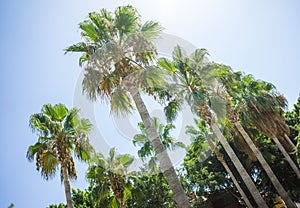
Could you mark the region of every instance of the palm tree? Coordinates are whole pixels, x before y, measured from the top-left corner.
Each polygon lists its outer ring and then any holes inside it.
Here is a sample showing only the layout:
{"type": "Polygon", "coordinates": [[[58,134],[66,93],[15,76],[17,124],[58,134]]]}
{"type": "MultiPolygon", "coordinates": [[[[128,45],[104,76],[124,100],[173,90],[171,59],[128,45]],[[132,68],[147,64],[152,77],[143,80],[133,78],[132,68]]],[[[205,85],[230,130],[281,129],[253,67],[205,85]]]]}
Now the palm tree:
{"type": "MultiPolygon", "coordinates": [[[[242,118],[247,120],[269,137],[273,139],[289,163],[296,173],[300,174],[299,170],[281,144],[275,135],[285,134],[288,129],[281,117],[277,108],[282,107],[285,101],[281,97],[267,93],[273,86],[262,81],[258,82],[254,80],[251,76],[245,76],[244,80],[242,79],[236,84],[243,84],[246,82],[245,86],[249,83],[246,89],[241,87],[234,86],[234,82],[231,80],[230,84],[223,81],[226,85],[226,90],[235,89],[230,93],[240,93],[234,97],[240,102],[234,104],[237,106],[242,118]],[[264,88],[266,88],[265,92],[258,92],[264,88]],[[244,102],[247,108],[242,108],[244,102]],[[254,94],[253,91],[257,91],[254,94]]],[[[236,128],[245,140],[248,145],[254,153],[260,163],[270,179],[275,188],[288,206],[289,207],[297,207],[290,198],[266,161],[261,153],[240,123],[236,115],[233,110],[229,109],[231,121],[233,122],[236,128]]],[[[225,94],[223,96],[229,106],[231,106],[231,99],[225,94]]]]}
{"type": "Polygon", "coordinates": [[[126,206],[126,201],[131,198],[130,183],[126,182],[126,178],[127,168],[131,165],[133,161],[133,157],[128,154],[117,155],[114,147],[109,152],[109,156],[106,158],[100,153],[97,154],[92,165],[90,166],[86,177],[90,180],[92,188],[92,193],[94,197],[96,202],[96,206],[107,206],[125,208],[126,206]]]}
{"type": "Polygon", "coordinates": [[[216,154],[217,158],[224,168],[229,175],[231,179],[241,195],[244,201],[248,208],[252,208],[253,207],[250,202],[247,196],[239,184],[233,173],[230,169],[224,158],[223,154],[219,151],[217,146],[215,145],[213,141],[208,135],[209,128],[208,128],[206,123],[203,120],[199,119],[194,119],[197,129],[193,126],[187,126],[186,129],[186,133],[190,135],[192,138],[203,137],[203,134],[205,134],[205,138],[209,145],[211,150],[216,154]]]}
{"type": "MultiPolygon", "coordinates": [[[[159,92],[158,94],[168,95],[170,96],[164,99],[172,99],[165,108],[165,112],[168,119],[171,120],[175,118],[178,111],[181,107],[185,99],[191,107],[192,111],[201,116],[210,127],[215,135],[219,140],[228,155],[237,169],[253,197],[259,207],[267,207],[267,205],[260,194],[251,178],[241,163],[233,150],[219,128],[216,122],[216,115],[209,106],[209,94],[207,88],[212,86],[204,86],[204,80],[206,79],[210,80],[210,66],[206,59],[207,52],[203,49],[196,50],[190,57],[184,56],[183,52],[178,45],[173,52],[173,62],[161,57],[159,61],[160,66],[170,73],[173,78],[175,84],[173,84],[166,90],[162,90],[164,93],[159,92]],[[166,91],[170,91],[167,94],[166,91]]],[[[209,83],[213,86],[215,84],[212,79],[209,83]]]]}
{"type": "Polygon", "coordinates": [[[88,94],[90,99],[95,100],[99,97],[103,100],[109,100],[111,111],[120,114],[127,114],[131,112],[133,108],[132,101],[133,100],[143,122],[150,140],[153,146],[162,170],[165,175],[179,207],[190,207],[188,200],[169,157],[152,122],[149,114],[138,89],[142,89],[151,94],[151,87],[164,84],[164,76],[161,71],[152,65],[156,52],[155,48],[152,42],[160,33],[162,28],[158,23],[151,21],[141,22],[141,18],[135,9],[131,6],[123,6],[117,8],[114,13],[108,12],[105,8],[98,13],[90,13],[88,19],[80,23],[80,27],[84,41],[71,46],[66,49],[66,53],[71,52],[81,52],[80,64],[85,66],[85,74],[83,82],[83,91],[88,94]]]}
{"type": "MultiPolygon", "coordinates": [[[[157,172],[157,158],[154,151],[153,146],[149,139],[148,135],[146,131],[145,126],[141,121],[138,125],[140,129],[141,133],[139,134],[134,135],[133,142],[134,145],[140,147],[140,150],[138,150],[138,154],[141,159],[144,160],[150,157],[149,161],[148,166],[153,172],[157,172]]],[[[154,117],[153,119],[152,117],[152,122],[156,129],[165,148],[166,149],[170,150],[174,150],[180,147],[185,149],[185,145],[181,142],[177,141],[170,135],[170,131],[176,127],[174,125],[170,123],[166,125],[161,124],[158,118],[154,117]]]]}
{"type": "Polygon", "coordinates": [[[71,195],[70,181],[69,178],[77,179],[74,161],[72,154],[74,152],[75,157],[83,161],[88,161],[91,157],[93,150],[92,146],[90,144],[87,136],[92,126],[88,119],[80,119],[78,113],[80,109],[74,108],[68,109],[62,104],[50,105],[52,104],[45,104],[40,113],[33,114],[30,118],[30,126],[32,130],[38,134],[38,141],[33,145],[29,146],[26,157],[31,161],[36,160],[36,165],[37,169],[46,180],[50,178],[54,177],[59,165],[61,169],[61,177],[64,183],[66,197],[68,208],[72,208],[73,206],[71,195]]]}

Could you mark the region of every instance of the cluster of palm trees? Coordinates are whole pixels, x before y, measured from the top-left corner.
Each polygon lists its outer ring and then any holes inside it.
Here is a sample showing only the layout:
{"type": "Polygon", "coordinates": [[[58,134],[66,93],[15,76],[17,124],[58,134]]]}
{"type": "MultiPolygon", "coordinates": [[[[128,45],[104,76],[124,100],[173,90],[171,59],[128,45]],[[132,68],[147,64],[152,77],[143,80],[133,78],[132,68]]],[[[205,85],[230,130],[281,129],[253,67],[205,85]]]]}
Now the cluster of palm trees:
{"type": "MultiPolygon", "coordinates": [[[[282,118],[282,114],[286,104],[284,97],[278,93],[273,85],[260,80],[255,80],[252,76],[233,71],[230,67],[209,61],[209,57],[206,49],[198,49],[188,56],[180,46],[175,47],[171,59],[163,58],[158,58],[153,41],[158,38],[162,28],[157,22],[149,21],[143,22],[133,6],[120,6],[113,13],[103,9],[98,13],[90,13],[87,19],[80,23],[80,28],[83,41],[66,48],[65,53],[78,52],[82,55],[79,60],[80,64],[84,69],[83,90],[91,100],[103,99],[109,101],[111,112],[127,116],[136,108],[142,120],[141,126],[142,134],[134,137],[134,142],[148,148],[141,149],[140,156],[155,156],[171,190],[178,207],[192,207],[167,152],[169,147],[184,145],[171,141],[166,141],[161,136],[167,130],[157,125],[157,121],[152,119],[141,96],[142,91],[164,103],[164,111],[169,122],[173,121],[186,102],[190,107],[195,116],[202,119],[221,144],[246,185],[256,204],[252,205],[220,153],[214,141],[207,137],[210,146],[230,176],[244,201],[248,207],[268,207],[263,197],[226,138],[234,135],[244,142],[247,150],[261,165],[275,188],[287,206],[292,208],[296,206],[277,178],[253,140],[253,136],[261,133],[266,135],[274,141],[299,178],[300,172],[290,156],[291,151],[295,148],[288,137],[289,131],[282,118]]],[[[61,104],[55,105],[46,104],[43,108],[41,113],[32,115],[30,122],[30,126],[39,133],[38,142],[29,147],[27,156],[30,161],[36,158],[37,168],[46,179],[53,176],[59,164],[61,168],[62,178],[64,182],[68,207],[73,207],[70,190],[69,177],[76,177],[76,172],[72,152],[80,159],[85,160],[91,159],[91,154],[96,155],[92,161],[87,177],[91,179],[97,190],[102,192],[101,196],[106,197],[108,184],[113,187],[114,197],[109,201],[118,203],[121,207],[125,207],[125,201],[129,194],[122,174],[132,162],[132,158],[127,155],[116,156],[114,148],[110,151],[109,160],[100,154],[95,154],[89,144],[87,135],[91,127],[88,120],[80,119],[76,108],[68,109],[61,104]],[[106,173],[110,177],[103,177],[106,173]]]]}

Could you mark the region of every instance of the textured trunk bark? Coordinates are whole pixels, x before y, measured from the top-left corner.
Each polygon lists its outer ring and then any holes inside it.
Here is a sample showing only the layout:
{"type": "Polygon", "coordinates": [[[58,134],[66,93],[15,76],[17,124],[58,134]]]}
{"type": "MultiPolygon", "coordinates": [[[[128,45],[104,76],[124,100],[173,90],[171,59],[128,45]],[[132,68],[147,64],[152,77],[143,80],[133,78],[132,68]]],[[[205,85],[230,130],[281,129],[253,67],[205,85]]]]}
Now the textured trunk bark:
{"type": "Polygon", "coordinates": [[[235,122],[234,124],[245,140],[249,146],[255,154],[258,160],[267,174],[272,183],[280,196],[281,196],[284,201],[289,208],[296,208],[296,206],[295,204],[288,195],[286,191],[284,189],[274,173],[273,172],[261,153],[255,145],[247,133],[244,129],[239,122],[235,122]]]}
{"type": "Polygon", "coordinates": [[[120,208],[126,208],[126,203],[123,198],[122,200],[121,198],[120,204],[120,208]]]}
{"type": "Polygon", "coordinates": [[[296,174],[298,179],[300,179],[300,172],[298,168],[292,159],[283,146],[280,142],[275,136],[273,139],[275,143],[284,156],[287,161],[290,165],[296,174]]]}
{"type": "Polygon", "coordinates": [[[288,136],[289,135],[285,134],[284,137],[287,142],[288,142],[289,146],[288,149],[286,146],[287,150],[288,152],[289,150],[289,153],[293,152],[295,150],[296,146],[295,145],[288,136]]]}
{"type": "Polygon", "coordinates": [[[71,189],[70,184],[68,171],[66,167],[62,166],[62,171],[64,184],[66,199],[68,208],[72,208],[74,207],[73,204],[72,200],[71,189]]]}
{"type": "Polygon", "coordinates": [[[245,203],[248,208],[253,208],[253,207],[250,202],[247,196],[243,190],[240,186],[233,173],[232,172],[224,159],[223,155],[217,148],[213,142],[208,136],[207,139],[207,140],[209,144],[211,149],[214,151],[217,156],[217,158],[223,166],[227,172],[230,176],[231,179],[241,195],[245,203]]]}
{"type": "Polygon", "coordinates": [[[163,144],[160,139],[159,135],[156,130],[152,123],[151,118],[145,105],[136,86],[133,85],[133,83],[129,83],[128,89],[134,101],[141,118],[145,126],[147,134],[148,134],[149,138],[152,143],[154,149],[162,170],[173,193],[176,202],[179,208],[190,208],[191,206],[186,195],[182,186],[179,180],[175,170],[167,152],[165,149],[163,144]]]}
{"type": "Polygon", "coordinates": [[[210,124],[210,126],[214,133],[221,143],[226,152],[235,166],[237,170],[241,176],[245,184],[249,190],[258,207],[261,208],[268,208],[267,204],[266,203],[260,194],[251,178],[241,163],[231,147],[228,142],[225,138],[217,125],[213,120],[210,124]]]}

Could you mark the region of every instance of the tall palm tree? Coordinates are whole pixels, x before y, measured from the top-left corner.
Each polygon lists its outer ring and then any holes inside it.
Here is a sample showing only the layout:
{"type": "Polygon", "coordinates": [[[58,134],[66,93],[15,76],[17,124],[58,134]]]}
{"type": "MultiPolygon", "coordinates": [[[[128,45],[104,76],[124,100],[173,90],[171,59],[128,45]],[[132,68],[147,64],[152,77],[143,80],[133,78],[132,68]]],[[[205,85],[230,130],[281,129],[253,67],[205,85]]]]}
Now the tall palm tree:
{"type": "Polygon", "coordinates": [[[166,90],[161,91],[169,91],[169,93],[158,93],[170,96],[164,99],[170,100],[165,110],[167,118],[171,120],[175,118],[178,111],[181,107],[184,101],[187,101],[193,111],[206,121],[215,135],[218,139],[240,174],[246,185],[259,207],[268,207],[260,194],[251,178],[243,166],[216,123],[216,115],[209,106],[209,93],[207,89],[212,86],[205,86],[204,81],[206,78],[212,82],[206,82],[214,85],[214,80],[210,80],[210,66],[206,59],[207,52],[203,49],[196,50],[190,57],[184,55],[183,52],[178,45],[173,52],[173,61],[170,61],[165,58],[161,58],[159,61],[160,66],[170,73],[173,78],[175,84],[173,84],[166,90]]]}
{"type": "MultiPolygon", "coordinates": [[[[245,78],[238,81],[239,87],[235,86],[231,79],[231,84],[225,82],[227,90],[234,89],[231,93],[240,93],[234,97],[240,102],[234,104],[237,106],[242,118],[247,119],[266,135],[273,139],[296,173],[300,174],[299,170],[281,144],[278,140],[276,136],[282,132],[286,133],[287,127],[282,120],[277,108],[283,105],[283,101],[281,97],[278,98],[265,90],[265,92],[258,92],[265,87],[269,92],[272,86],[262,81],[258,82],[254,80],[251,76],[245,76],[245,78]],[[245,89],[240,86],[245,83],[249,82],[249,87],[245,89]],[[242,108],[244,102],[246,106],[246,110],[242,108]],[[256,91],[254,96],[252,91],[256,91]]],[[[233,110],[229,109],[231,120],[237,129],[256,156],[275,188],[288,206],[289,207],[296,207],[295,203],[290,198],[268,164],[259,150],[238,120],[237,116],[233,110]]],[[[227,96],[229,93],[224,95],[224,99],[230,107],[231,105],[231,99],[227,96]]]]}
{"type": "Polygon", "coordinates": [[[252,208],[253,207],[250,202],[247,196],[239,184],[236,178],[226,162],[223,155],[218,149],[218,148],[214,143],[212,139],[208,136],[209,130],[207,126],[203,120],[199,119],[194,119],[197,129],[193,126],[187,126],[186,129],[186,133],[190,135],[192,138],[203,137],[204,134],[205,136],[205,138],[209,145],[211,150],[216,154],[217,158],[224,168],[229,175],[235,186],[241,195],[244,201],[248,208],[252,208]]]}
{"type": "Polygon", "coordinates": [[[92,185],[93,189],[92,194],[96,200],[95,201],[96,206],[107,206],[125,208],[126,206],[126,201],[131,198],[130,184],[126,181],[126,177],[127,169],[132,163],[134,159],[128,154],[123,154],[117,155],[114,147],[109,151],[109,155],[107,158],[100,153],[97,154],[88,170],[87,177],[90,181],[92,185]]]}
{"type": "Polygon", "coordinates": [[[38,141],[28,148],[26,157],[31,161],[36,160],[36,165],[37,169],[46,180],[53,177],[54,177],[59,165],[61,169],[61,177],[64,183],[66,199],[68,208],[72,208],[73,206],[71,195],[70,180],[69,178],[77,178],[74,160],[72,154],[74,152],[75,157],[83,161],[86,161],[90,159],[93,152],[93,148],[90,144],[87,136],[92,126],[89,120],[79,118],[79,109],[75,108],[68,109],[62,104],[50,105],[52,104],[45,104],[40,113],[33,114],[30,118],[30,126],[32,130],[38,134],[38,141]]]}
{"type": "Polygon", "coordinates": [[[99,97],[110,102],[111,111],[120,114],[126,114],[132,112],[133,107],[132,102],[133,101],[145,126],[149,138],[153,145],[154,149],[162,170],[165,175],[179,207],[190,207],[188,200],[169,157],[152,122],[146,107],[141,97],[139,89],[142,89],[151,94],[151,87],[163,84],[164,80],[164,76],[158,68],[151,66],[156,55],[156,50],[152,41],[159,36],[162,28],[158,23],[151,21],[141,22],[141,18],[133,6],[123,6],[117,8],[114,13],[108,12],[105,8],[98,13],[90,13],[88,19],[80,23],[80,28],[84,41],[71,46],[66,49],[66,53],[71,52],[79,52],[83,55],[80,58],[80,64],[85,66],[85,74],[83,82],[83,91],[88,94],[90,99],[95,100],[99,97]]]}
{"type": "MultiPolygon", "coordinates": [[[[268,137],[272,139],[278,148],[282,153],[296,174],[299,179],[300,177],[300,172],[288,152],[294,151],[295,147],[287,135],[289,134],[289,129],[282,116],[282,112],[286,106],[286,100],[283,95],[280,95],[272,84],[260,80],[256,80],[250,75],[241,76],[243,75],[238,72],[235,73],[231,72],[231,69],[225,66],[221,66],[223,69],[223,78],[221,77],[224,84],[228,89],[227,91],[231,98],[228,103],[230,104],[234,102],[238,116],[242,118],[243,122],[251,123],[259,130],[268,137]],[[228,80],[229,78],[231,87],[228,87],[228,81],[224,77],[224,71],[228,80]],[[235,85],[236,90],[232,92],[232,86],[235,85]]],[[[225,100],[229,101],[226,97],[225,100]]]]}

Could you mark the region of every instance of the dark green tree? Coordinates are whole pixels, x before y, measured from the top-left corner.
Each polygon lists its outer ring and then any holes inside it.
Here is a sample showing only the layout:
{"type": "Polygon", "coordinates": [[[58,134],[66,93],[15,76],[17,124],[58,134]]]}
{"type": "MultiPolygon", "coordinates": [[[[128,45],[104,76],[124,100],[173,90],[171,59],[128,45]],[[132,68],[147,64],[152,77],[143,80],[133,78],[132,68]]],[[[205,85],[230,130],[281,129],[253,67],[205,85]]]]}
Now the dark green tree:
{"type": "Polygon", "coordinates": [[[169,186],[165,177],[161,172],[152,173],[147,170],[142,170],[137,172],[130,176],[130,180],[131,180],[133,184],[131,189],[132,197],[127,203],[127,207],[132,208],[138,207],[149,208],[161,208],[178,207],[176,203],[174,202],[173,198],[173,194],[169,186]]]}
{"type": "Polygon", "coordinates": [[[300,167],[300,96],[299,96],[296,104],[294,104],[294,108],[290,112],[286,112],[285,115],[285,120],[288,125],[289,125],[290,131],[290,137],[295,144],[296,142],[296,146],[295,155],[296,155],[299,167],[300,167]]]}

